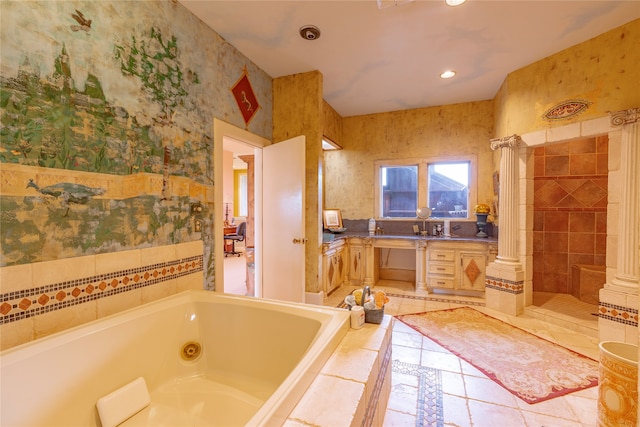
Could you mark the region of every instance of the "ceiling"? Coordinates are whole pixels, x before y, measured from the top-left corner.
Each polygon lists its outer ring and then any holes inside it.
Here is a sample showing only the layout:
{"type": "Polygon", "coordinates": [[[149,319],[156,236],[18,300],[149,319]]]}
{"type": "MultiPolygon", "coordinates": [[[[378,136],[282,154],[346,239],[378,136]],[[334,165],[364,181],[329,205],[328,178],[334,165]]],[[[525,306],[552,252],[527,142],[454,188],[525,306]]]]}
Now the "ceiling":
{"type": "Polygon", "coordinates": [[[470,0],[458,7],[447,6],[443,0],[420,0],[379,9],[376,0],[273,1],[267,0],[254,1],[180,0],[181,3],[273,78],[316,70],[323,74],[323,98],[343,117],[432,106],[493,99],[508,73],[640,17],[640,1],[534,1],[512,0],[494,1],[470,0]],[[304,25],[316,25],[321,31],[320,37],[311,41],[300,37],[299,30],[304,25]],[[446,69],[456,70],[457,76],[444,81],[438,76],[446,69]]]}

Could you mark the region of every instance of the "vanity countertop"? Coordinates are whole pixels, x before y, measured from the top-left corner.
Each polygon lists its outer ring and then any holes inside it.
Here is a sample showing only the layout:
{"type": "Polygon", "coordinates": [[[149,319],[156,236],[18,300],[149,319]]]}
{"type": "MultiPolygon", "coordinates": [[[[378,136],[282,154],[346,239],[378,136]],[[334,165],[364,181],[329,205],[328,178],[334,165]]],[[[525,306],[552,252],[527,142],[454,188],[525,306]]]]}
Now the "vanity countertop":
{"type": "Polygon", "coordinates": [[[325,235],[330,234],[333,238],[328,237],[327,239],[323,238],[323,243],[329,243],[334,240],[349,238],[361,238],[384,239],[397,239],[416,240],[439,241],[477,242],[497,243],[498,239],[494,237],[487,237],[485,238],[473,236],[461,236],[443,237],[427,235],[429,236],[405,234],[381,234],[371,235],[367,232],[350,232],[348,231],[343,233],[335,234],[325,233],[325,235]]]}

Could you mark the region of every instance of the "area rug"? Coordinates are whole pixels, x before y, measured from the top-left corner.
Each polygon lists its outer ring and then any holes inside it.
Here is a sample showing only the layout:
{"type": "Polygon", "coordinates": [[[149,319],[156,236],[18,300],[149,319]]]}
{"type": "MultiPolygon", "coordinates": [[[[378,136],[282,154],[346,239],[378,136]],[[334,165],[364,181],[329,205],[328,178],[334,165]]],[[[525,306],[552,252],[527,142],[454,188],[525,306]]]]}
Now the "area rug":
{"type": "Polygon", "coordinates": [[[598,377],[598,362],[592,359],[468,307],[413,314],[399,315],[396,318],[475,367],[517,397],[530,404],[540,402],[597,385],[598,377]]]}

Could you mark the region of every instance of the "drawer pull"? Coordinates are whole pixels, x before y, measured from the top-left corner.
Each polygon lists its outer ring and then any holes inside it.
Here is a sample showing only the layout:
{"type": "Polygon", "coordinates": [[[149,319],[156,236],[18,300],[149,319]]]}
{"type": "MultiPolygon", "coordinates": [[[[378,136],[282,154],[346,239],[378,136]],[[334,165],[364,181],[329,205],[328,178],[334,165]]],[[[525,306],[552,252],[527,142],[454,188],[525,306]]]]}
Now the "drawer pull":
{"type": "Polygon", "coordinates": [[[436,283],[440,285],[445,285],[446,283],[447,282],[439,281],[436,283]]]}
{"type": "Polygon", "coordinates": [[[437,268],[438,271],[444,271],[447,269],[443,268],[437,268]]]}
{"type": "Polygon", "coordinates": [[[436,256],[439,258],[443,258],[446,256],[443,254],[437,254],[436,256]]]}

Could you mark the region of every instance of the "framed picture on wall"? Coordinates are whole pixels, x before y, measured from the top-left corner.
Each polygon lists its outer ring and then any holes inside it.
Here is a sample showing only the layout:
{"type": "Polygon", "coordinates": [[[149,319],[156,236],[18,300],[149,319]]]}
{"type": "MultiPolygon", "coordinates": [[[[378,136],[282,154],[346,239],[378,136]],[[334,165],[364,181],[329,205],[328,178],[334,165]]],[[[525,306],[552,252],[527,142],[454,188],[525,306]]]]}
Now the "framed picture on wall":
{"type": "Polygon", "coordinates": [[[324,228],[329,229],[342,229],[343,227],[341,213],[339,209],[328,209],[323,211],[323,218],[324,228]]]}

